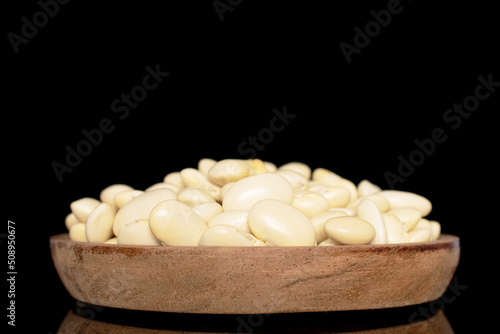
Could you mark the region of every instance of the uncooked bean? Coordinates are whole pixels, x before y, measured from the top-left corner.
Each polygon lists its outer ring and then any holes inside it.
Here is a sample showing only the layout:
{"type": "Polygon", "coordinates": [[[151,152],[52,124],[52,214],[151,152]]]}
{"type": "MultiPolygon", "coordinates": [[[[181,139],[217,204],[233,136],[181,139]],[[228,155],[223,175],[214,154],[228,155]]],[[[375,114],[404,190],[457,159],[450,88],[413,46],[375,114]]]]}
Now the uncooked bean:
{"type": "Polygon", "coordinates": [[[104,244],[118,244],[117,237],[112,237],[114,238],[111,238],[105,241],[104,244]]]}
{"type": "Polygon", "coordinates": [[[365,179],[359,183],[357,187],[359,196],[362,197],[374,194],[380,192],[382,189],[378,186],[365,179]]]}
{"type": "Polygon", "coordinates": [[[110,204],[106,203],[101,203],[90,213],[85,224],[86,228],[85,227],[86,237],[87,241],[92,242],[101,243],[107,240],[113,236],[113,227],[115,212],[114,208],[110,204]]]}
{"type": "Polygon", "coordinates": [[[248,160],[249,166],[249,175],[255,175],[259,174],[266,173],[268,172],[266,167],[263,161],[259,159],[250,159],[248,160]]]}
{"type": "Polygon", "coordinates": [[[82,223],[83,222],[79,221],[75,214],[71,212],[71,213],[68,214],[65,219],[65,225],[68,231],[70,230],[72,226],[78,223],[82,223]]]}
{"type": "Polygon", "coordinates": [[[382,190],[379,194],[387,198],[390,204],[390,208],[393,209],[404,207],[412,207],[418,209],[421,213],[422,217],[426,216],[430,213],[432,209],[432,205],[430,201],[426,198],[420,195],[413,193],[403,191],[391,190],[382,190]]]}
{"type": "Polygon", "coordinates": [[[387,236],[387,243],[389,244],[402,243],[406,243],[410,242],[410,238],[405,228],[403,223],[395,216],[391,214],[386,213],[382,215],[384,220],[386,228],[387,236]]]}
{"type": "Polygon", "coordinates": [[[215,202],[205,202],[194,205],[191,208],[206,222],[207,222],[213,217],[218,214],[222,212],[222,208],[221,204],[218,203],[214,201],[215,202]]]}
{"type": "Polygon", "coordinates": [[[251,234],[245,232],[238,229],[233,226],[227,225],[216,225],[206,229],[199,242],[199,246],[265,246],[265,243],[261,241],[256,238],[251,234]]]}
{"type": "Polygon", "coordinates": [[[296,191],[292,205],[299,210],[309,218],[310,218],[328,210],[329,206],[328,202],[323,196],[316,192],[308,191],[296,191]]]}
{"type": "Polygon", "coordinates": [[[133,190],[133,188],[127,185],[123,184],[113,184],[103,189],[100,193],[100,198],[101,202],[109,204],[114,210],[116,212],[118,209],[114,199],[117,194],[121,192],[129,190],[133,190]]]}
{"type": "Polygon", "coordinates": [[[85,231],[85,223],[77,223],[72,226],[69,231],[69,236],[72,241],[81,242],[87,242],[85,231]]]}
{"type": "Polygon", "coordinates": [[[272,199],[266,199],[258,202],[250,209],[248,220],[250,228],[255,237],[267,243],[272,246],[312,246],[316,245],[316,240],[314,227],[308,218],[296,208],[280,200],[272,199]]]}
{"type": "Polygon", "coordinates": [[[312,173],[312,180],[317,181],[323,184],[330,185],[335,185],[342,179],[340,176],[333,172],[324,168],[316,168],[312,173]]]}
{"type": "Polygon", "coordinates": [[[208,170],[207,176],[208,180],[221,187],[228,183],[237,181],[243,178],[248,176],[250,172],[250,165],[248,161],[236,159],[225,159],[217,162],[208,170]]]}
{"type": "Polygon", "coordinates": [[[312,175],[312,179],[314,180],[330,186],[340,186],[345,188],[349,191],[350,195],[350,202],[355,201],[359,197],[358,193],[357,188],[354,183],[349,180],[345,179],[333,172],[323,168],[318,168],[313,171],[312,175]]]}
{"type": "Polygon", "coordinates": [[[292,185],[283,177],[274,173],[265,173],[263,174],[249,176],[238,181],[228,189],[224,196],[224,199],[222,203],[224,211],[235,210],[248,210],[256,203],[264,199],[273,199],[280,200],[286,203],[291,204],[294,198],[294,191],[292,185]]]}
{"type": "Polygon", "coordinates": [[[252,233],[249,226],[248,222],[248,218],[249,210],[232,210],[230,211],[225,211],[218,214],[213,217],[207,222],[207,226],[210,227],[218,225],[229,225],[238,228],[238,229],[247,233],[252,233]]]}
{"type": "Polygon", "coordinates": [[[297,172],[302,175],[308,180],[311,178],[311,168],[307,165],[301,162],[289,162],[279,167],[278,170],[285,170],[283,169],[292,170],[296,172],[297,172]]]}
{"type": "Polygon", "coordinates": [[[403,224],[404,225],[407,232],[411,231],[417,224],[421,219],[422,218],[421,211],[415,208],[409,207],[402,207],[400,208],[392,209],[387,212],[397,217],[403,224]]]}
{"type": "Polygon", "coordinates": [[[177,200],[165,200],[156,205],[151,212],[149,216],[149,222],[151,230],[154,235],[163,245],[178,246],[197,246],[203,233],[208,227],[201,217],[196,214],[196,212],[187,205],[177,200]]]}
{"type": "Polygon", "coordinates": [[[344,208],[331,208],[327,211],[330,212],[340,211],[344,213],[346,214],[344,215],[350,216],[354,216],[356,215],[356,211],[352,209],[344,208]]]}
{"type": "Polygon", "coordinates": [[[118,210],[120,209],[127,203],[134,198],[144,193],[144,191],[140,190],[128,190],[119,193],[115,195],[114,200],[116,206],[118,210]]]}
{"type": "Polygon", "coordinates": [[[153,245],[157,246],[162,244],[156,238],[151,231],[148,220],[136,220],[128,223],[124,225],[117,237],[117,244],[140,245],[153,245]]]}
{"type": "Polygon", "coordinates": [[[224,197],[227,192],[231,187],[231,186],[235,184],[235,182],[230,182],[226,184],[221,188],[221,202],[223,202],[224,198],[224,197]]]}
{"type": "Polygon", "coordinates": [[[273,163],[271,162],[265,161],[263,162],[266,169],[266,171],[271,173],[276,171],[277,170],[277,166],[273,163]]]}
{"type": "Polygon", "coordinates": [[[410,239],[410,243],[425,242],[430,241],[431,237],[431,231],[428,229],[413,229],[412,231],[408,232],[410,239]]]}
{"type": "Polygon", "coordinates": [[[198,169],[202,174],[207,175],[210,169],[217,161],[213,159],[207,158],[202,158],[204,159],[200,159],[198,163],[198,169]]]}
{"type": "Polygon", "coordinates": [[[214,198],[204,190],[200,188],[186,187],[178,192],[177,196],[177,200],[178,200],[190,206],[193,206],[205,202],[215,202],[214,198]]]}
{"type": "Polygon", "coordinates": [[[113,226],[113,231],[115,236],[118,236],[121,229],[127,222],[143,219],[148,219],[151,211],[157,204],[163,201],[171,199],[176,199],[177,195],[170,189],[157,189],[142,194],[132,199],[128,202],[116,213],[113,226]]]}
{"type": "Polygon", "coordinates": [[[359,197],[356,185],[351,181],[347,179],[342,178],[333,186],[340,186],[346,188],[350,193],[350,202],[357,200],[359,197]]]}
{"type": "Polygon", "coordinates": [[[368,244],[375,238],[376,232],[371,223],[370,223],[363,219],[356,217],[344,216],[346,217],[341,217],[331,218],[326,221],[324,227],[326,233],[329,238],[338,243],[348,245],[357,245],[368,244]]]}
{"type": "Polygon", "coordinates": [[[437,240],[439,238],[441,230],[441,226],[439,222],[435,221],[430,221],[431,227],[431,241],[437,240]]]}
{"type": "Polygon", "coordinates": [[[307,190],[308,186],[308,179],[306,178],[301,174],[293,170],[285,169],[279,169],[274,173],[283,177],[288,181],[289,181],[295,191],[307,190]]]}
{"type": "Polygon", "coordinates": [[[343,245],[331,239],[328,238],[326,239],[317,245],[320,246],[339,246],[343,245]]]}
{"type": "Polygon", "coordinates": [[[359,197],[356,201],[352,202],[347,205],[347,208],[356,209],[359,204],[362,200],[367,198],[370,199],[375,202],[380,212],[384,213],[388,211],[390,206],[390,204],[388,200],[383,196],[375,193],[376,194],[365,195],[367,196],[359,197]]]}
{"type": "Polygon", "coordinates": [[[181,169],[180,173],[182,180],[186,187],[196,187],[201,188],[209,193],[216,201],[220,201],[220,197],[221,187],[217,185],[210,181],[206,176],[196,169],[192,168],[186,168],[182,170],[181,169]]]}
{"type": "Polygon", "coordinates": [[[357,208],[357,215],[372,225],[374,229],[376,234],[370,244],[387,244],[387,233],[384,220],[381,213],[378,208],[376,204],[373,200],[367,198],[362,200],[359,204],[357,208]]]}
{"type": "Polygon", "coordinates": [[[328,237],[324,229],[324,225],[328,219],[333,218],[345,216],[347,216],[346,212],[340,211],[327,211],[310,218],[311,223],[312,223],[315,230],[317,243],[319,244],[325,240],[329,238],[328,237]]]}
{"type": "Polygon", "coordinates": [[[93,198],[87,197],[74,201],[70,204],[70,208],[71,210],[75,215],[77,219],[81,222],[85,222],[90,214],[94,208],[98,206],[101,202],[98,200],[93,198]]]}
{"type": "Polygon", "coordinates": [[[257,159],[224,159],[219,161],[209,158],[198,159],[197,168],[187,168],[166,174],[163,181],[147,187],[144,191],[135,189],[125,184],[111,184],[99,193],[99,200],[87,197],[75,201],[70,204],[71,212],[66,216],[65,221],[71,240],[104,243],[117,243],[182,246],[211,245],[251,246],[255,244],[273,246],[326,246],[367,243],[372,244],[389,244],[432,241],[438,239],[441,233],[441,224],[424,218],[432,211],[432,203],[423,196],[406,191],[386,190],[364,178],[356,185],[351,181],[325,168],[312,169],[305,163],[292,161],[277,167],[274,163],[257,159]],[[327,224],[331,220],[329,227],[332,237],[326,233],[327,224]],[[368,241],[370,234],[373,229],[373,237],[368,241]]]}
{"type": "Polygon", "coordinates": [[[166,182],[160,182],[155,184],[154,184],[144,190],[146,192],[153,190],[164,188],[169,189],[177,193],[178,192],[184,188],[182,188],[175,184],[166,182]]]}
{"type": "Polygon", "coordinates": [[[322,195],[327,201],[329,205],[329,208],[345,207],[349,203],[350,199],[350,192],[346,188],[339,186],[330,186],[322,184],[318,184],[313,186],[310,186],[308,190],[316,192],[322,195]]]}
{"type": "Polygon", "coordinates": [[[177,185],[180,189],[184,188],[186,186],[183,181],[181,175],[179,171],[175,172],[173,172],[169,173],[164,177],[163,182],[177,185]]]}

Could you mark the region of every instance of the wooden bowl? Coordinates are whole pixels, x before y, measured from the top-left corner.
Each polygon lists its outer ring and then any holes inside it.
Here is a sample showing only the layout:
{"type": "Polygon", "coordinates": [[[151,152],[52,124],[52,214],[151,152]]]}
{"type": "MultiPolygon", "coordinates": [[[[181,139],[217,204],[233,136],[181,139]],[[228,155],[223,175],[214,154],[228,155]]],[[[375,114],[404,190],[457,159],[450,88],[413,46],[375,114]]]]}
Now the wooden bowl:
{"type": "Polygon", "coordinates": [[[452,278],[459,261],[460,251],[459,237],[443,234],[437,241],[408,244],[315,247],[209,247],[135,246],[101,244],[70,241],[67,233],[50,237],[51,254],[57,271],[65,287],[74,298],[83,302],[110,307],[137,310],[169,312],[218,314],[256,314],[310,312],[391,308],[423,303],[438,299],[444,292],[452,278]]]}

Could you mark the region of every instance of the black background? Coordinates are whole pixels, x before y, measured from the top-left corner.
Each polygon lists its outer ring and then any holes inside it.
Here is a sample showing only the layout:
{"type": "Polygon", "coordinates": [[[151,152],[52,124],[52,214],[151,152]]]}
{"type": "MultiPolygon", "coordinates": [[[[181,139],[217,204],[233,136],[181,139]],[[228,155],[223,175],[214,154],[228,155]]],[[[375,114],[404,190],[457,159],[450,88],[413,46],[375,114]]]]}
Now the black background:
{"type": "MultiPolygon", "coordinates": [[[[33,15],[42,9],[36,1],[27,1],[3,11],[4,33],[3,117],[5,198],[5,218],[16,223],[16,331],[36,323],[39,333],[55,333],[66,313],[75,303],[63,287],[52,264],[48,243],[49,236],[65,232],[64,221],[72,201],[82,197],[98,197],[101,189],[113,183],[126,183],[139,190],[159,181],[169,172],[195,166],[200,158],[249,158],[237,147],[268,126],[275,108],[296,116],[263,147],[256,157],[279,164],[299,160],[313,167],[325,167],[356,183],[366,178],[387,190],[386,171],[398,174],[399,156],[407,157],[418,149],[414,141],[429,139],[434,128],[442,128],[447,138],[395,188],[422,194],[431,200],[435,208],[429,217],[442,223],[442,232],[461,236],[462,256],[455,278],[467,287],[454,302],[446,305],[445,313],[456,333],[465,332],[466,323],[484,327],[494,319],[498,287],[496,281],[498,226],[498,136],[499,88],[454,130],[443,119],[445,111],[474,93],[480,76],[499,82],[499,20],[490,2],[459,3],[450,1],[401,1],[402,9],[348,64],[339,46],[342,41],[352,45],[356,28],[374,20],[369,11],[386,9],[389,1],[353,2],[266,2],[243,0],[220,18],[211,1],[138,2],[109,4],[74,1],[59,6],[59,10],[16,54],[7,34],[21,34],[23,16],[33,23],[33,15]],[[114,127],[60,183],[52,167],[54,161],[64,163],[67,145],[74,148],[85,138],[81,131],[95,129],[103,118],[110,118],[114,127]],[[148,66],[171,74],[121,121],[111,108],[111,103],[142,83],[148,66]]],[[[6,259],[6,242],[2,238],[2,249],[6,259]]],[[[7,285],[2,295],[6,306],[7,285]]]]}

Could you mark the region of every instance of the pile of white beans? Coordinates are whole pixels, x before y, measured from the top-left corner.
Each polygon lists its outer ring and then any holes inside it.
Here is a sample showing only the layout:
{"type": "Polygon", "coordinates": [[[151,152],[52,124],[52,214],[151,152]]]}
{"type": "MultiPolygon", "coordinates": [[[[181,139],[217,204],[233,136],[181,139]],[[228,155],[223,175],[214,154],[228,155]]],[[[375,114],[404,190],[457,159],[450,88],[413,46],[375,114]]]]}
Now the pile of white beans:
{"type": "Polygon", "coordinates": [[[278,167],[272,163],[259,160],[228,159],[217,161],[206,158],[199,160],[197,168],[188,168],[167,174],[162,182],[155,184],[144,190],[138,190],[124,184],[113,184],[100,191],[100,199],[85,197],[70,203],[71,212],[64,220],[72,241],[113,244],[144,245],[189,246],[326,246],[423,242],[435,240],[439,237],[441,228],[438,222],[426,219],[432,208],[429,200],[414,193],[392,190],[384,190],[367,180],[362,180],[358,185],[324,168],[312,169],[302,162],[291,162],[278,167]]]}

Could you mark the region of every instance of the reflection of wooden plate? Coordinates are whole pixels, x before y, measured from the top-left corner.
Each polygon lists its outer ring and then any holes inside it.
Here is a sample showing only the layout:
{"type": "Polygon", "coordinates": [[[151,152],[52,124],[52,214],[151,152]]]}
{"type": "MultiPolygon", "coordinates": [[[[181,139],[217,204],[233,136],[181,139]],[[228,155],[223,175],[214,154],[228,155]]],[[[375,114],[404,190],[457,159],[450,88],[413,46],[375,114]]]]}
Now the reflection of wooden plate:
{"type": "Polygon", "coordinates": [[[98,333],[113,334],[182,334],[252,333],[273,334],[285,333],[304,334],[348,334],[454,334],[453,329],[441,309],[425,318],[420,318],[415,322],[408,321],[414,312],[419,313],[418,307],[424,306],[412,306],[398,309],[359,311],[284,314],[262,315],[212,315],[165,313],[121,310],[98,307],[91,305],[77,305],[76,309],[69,311],[59,327],[57,334],[94,334],[98,333]]]}
{"type": "Polygon", "coordinates": [[[442,235],[437,241],[411,244],[313,247],[207,247],[131,246],[73,242],[66,233],[51,237],[50,244],[53,260],[58,273],[67,290],[75,299],[92,304],[124,309],[187,313],[238,314],[283,313],[375,309],[419,304],[437,299],[442,295],[451,280],[459,261],[460,249],[458,236],[442,235]]]}

